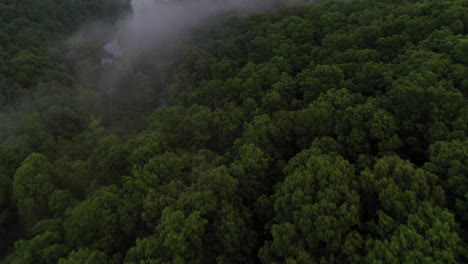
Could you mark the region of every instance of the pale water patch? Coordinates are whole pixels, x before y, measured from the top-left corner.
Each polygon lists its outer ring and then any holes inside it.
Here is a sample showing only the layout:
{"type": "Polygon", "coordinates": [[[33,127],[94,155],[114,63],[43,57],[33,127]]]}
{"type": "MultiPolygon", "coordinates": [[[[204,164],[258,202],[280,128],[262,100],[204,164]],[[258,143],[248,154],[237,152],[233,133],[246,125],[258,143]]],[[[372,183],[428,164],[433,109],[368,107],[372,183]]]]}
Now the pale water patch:
{"type": "Polygon", "coordinates": [[[105,65],[112,64],[116,63],[118,58],[122,56],[122,51],[120,46],[117,40],[115,39],[113,40],[108,42],[104,45],[104,49],[107,53],[108,57],[105,57],[101,59],[101,65],[105,65]]]}
{"type": "Polygon", "coordinates": [[[121,57],[122,55],[122,51],[118,42],[115,38],[114,40],[113,40],[109,42],[104,45],[104,49],[111,55],[116,58],[121,57]]]}

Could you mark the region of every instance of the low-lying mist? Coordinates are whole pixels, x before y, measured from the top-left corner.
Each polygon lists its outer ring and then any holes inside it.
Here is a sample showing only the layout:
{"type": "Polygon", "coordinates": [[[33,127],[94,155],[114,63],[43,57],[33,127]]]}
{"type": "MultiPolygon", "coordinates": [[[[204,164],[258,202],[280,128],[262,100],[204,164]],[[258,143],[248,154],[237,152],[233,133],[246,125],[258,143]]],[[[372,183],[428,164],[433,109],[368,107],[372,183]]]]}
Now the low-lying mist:
{"type": "MultiPolygon", "coordinates": [[[[116,86],[120,85],[122,79],[134,66],[147,59],[150,53],[152,58],[164,55],[167,61],[169,51],[174,54],[179,52],[178,48],[180,43],[190,38],[191,32],[203,26],[204,22],[212,18],[221,17],[228,15],[236,15],[271,9],[279,5],[280,0],[131,0],[128,13],[122,15],[122,17],[112,24],[99,21],[83,26],[81,30],[71,38],[69,42],[74,47],[83,46],[83,42],[88,42],[100,43],[103,56],[93,59],[109,69],[103,71],[95,84],[110,93],[116,93],[116,86]]],[[[113,1],[117,4],[126,4],[121,0],[107,0],[113,1]]]]}
{"type": "Polygon", "coordinates": [[[277,0],[134,0],[126,3],[121,0],[107,0],[119,5],[128,5],[128,11],[112,23],[104,21],[96,21],[82,26],[80,30],[69,39],[69,62],[75,73],[75,79],[81,87],[86,87],[99,93],[103,93],[101,101],[94,108],[102,109],[95,114],[113,122],[125,126],[125,122],[116,120],[125,115],[122,111],[139,107],[145,112],[158,106],[165,105],[169,97],[166,87],[170,81],[173,68],[184,56],[185,50],[194,32],[217,19],[229,16],[249,14],[254,12],[272,9],[278,6],[281,1],[277,0]]]}
{"type": "Polygon", "coordinates": [[[176,40],[182,38],[191,30],[199,26],[208,18],[228,13],[243,13],[270,8],[276,4],[276,0],[168,0],[132,0],[131,4],[133,12],[117,23],[116,28],[116,35],[122,51],[125,58],[135,58],[146,52],[157,48],[160,44],[170,45],[171,40],[176,40]]]}
{"type": "MultiPolygon", "coordinates": [[[[117,57],[125,61],[132,61],[150,51],[153,52],[160,48],[166,48],[172,45],[179,40],[185,39],[191,30],[199,28],[206,20],[215,17],[230,14],[243,14],[256,11],[269,9],[278,5],[279,0],[131,0],[130,5],[132,9],[111,25],[99,21],[82,27],[78,35],[82,38],[107,42],[105,49],[110,57],[117,57]]],[[[107,0],[113,1],[117,4],[122,4],[122,0],[107,0]]],[[[72,42],[77,40],[76,36],[73,37],[72,42]]]]}

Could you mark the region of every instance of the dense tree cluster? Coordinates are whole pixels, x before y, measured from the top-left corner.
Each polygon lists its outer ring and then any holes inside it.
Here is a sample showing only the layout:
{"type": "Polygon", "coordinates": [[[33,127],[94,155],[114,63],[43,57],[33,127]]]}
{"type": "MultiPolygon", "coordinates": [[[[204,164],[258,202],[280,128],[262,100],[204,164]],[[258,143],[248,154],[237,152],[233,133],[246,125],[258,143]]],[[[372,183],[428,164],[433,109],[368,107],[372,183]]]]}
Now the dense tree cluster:
{"type": "MultiPolygon", "coordinates": [[[[343,3],[334,1],[243,16],[224,18],[197,31],[174,66],[165,69],[172,77],[164,82],[156,53],[130,69],[114,97],[99,90],[93,71],[111,71],[113,66],[100,66],[93,47],[81,47],[73,54],[66,52],[76,67],[62,71],[70,75],[67,83],[56,81],[56,77],[34,67],[42,63],[43,50],[36,52],[26,39],[56,36],[52,27],[35,33],[14,30],[18,35],[13,40],[8,28],[19,22],[18,28],[33,32],[36,28],[20,21],[49,21],[38,14],[21,13],[15,1],[0,3],[0,7],[22,15],[1,16],[0,45],[0,57],[0,72],[11,77],[1,79],[16,82],[9,89],[29,88],[28,94],[11,106],[8,98],[0,117],[0,234],[6,238],[2,249],[5,263],[345,263],[458,263],[468,260],[468,53],[468,2],[461,0],[356,0],[343,3]]],[[[59,9],[62,17],[71,4],[85,13],[66,18],[57,32],[67,32],[78,22],[104,10],[101,1],[45,1],[59,9]]],[[[16,1],[36,7],[35,1],[16,1]]]]}

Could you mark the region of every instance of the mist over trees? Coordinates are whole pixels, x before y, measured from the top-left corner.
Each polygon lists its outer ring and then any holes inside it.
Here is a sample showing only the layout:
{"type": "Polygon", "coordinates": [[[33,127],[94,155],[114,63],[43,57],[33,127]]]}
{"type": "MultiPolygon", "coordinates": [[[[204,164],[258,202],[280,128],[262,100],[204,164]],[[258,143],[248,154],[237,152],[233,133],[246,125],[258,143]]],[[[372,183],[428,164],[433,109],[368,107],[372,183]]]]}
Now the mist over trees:
{"type": "Polygon", "coordinates": [[[172,10],[168,18],[157,16],[150,21],[169,22],[165,30],[149,23],[136,39],[126,27],[133,20],[129,1],[85,1],[23,0],[0,2],[0,237],[0,258],[3,263],[318,263],[459,263],[468,262],[468,36],[468,2],[460,0],[373,0],[288,2],[289,7],[241,12],[239,8],[214,12],[218,16],[202,15],[197,8],[172,10]],[[101,64],[101,59],[109,56],[103,45],[112,40],[120,41],[122,56],[113,63],[101,64]],[[193,12],[191,18],[177,18],[178,11],[193,12]],[[169,35],[170,21],[182,23],[171,28],[181,36],[169,35]],[[148,33],[148,43],[137,43],[148,33]]]}

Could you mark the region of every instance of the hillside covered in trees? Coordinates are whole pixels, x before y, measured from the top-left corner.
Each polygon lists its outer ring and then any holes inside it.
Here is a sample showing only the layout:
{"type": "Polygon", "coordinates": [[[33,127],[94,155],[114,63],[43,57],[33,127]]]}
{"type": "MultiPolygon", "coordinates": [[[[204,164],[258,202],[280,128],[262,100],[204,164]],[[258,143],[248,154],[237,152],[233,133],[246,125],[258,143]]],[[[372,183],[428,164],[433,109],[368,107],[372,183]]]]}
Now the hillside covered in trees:
{"type": "Polygon", "coordinates": [[[2,0],[0,4],[0,227],[2,263],[57,263],[61,264],[106,263],[149,264],[168,263],[462,263],[468,260],[468,0],[355,0],[343,2],[327,1],[246,15],[215,17],[178,44],[177,50],[156,50],[124,67],[119,64],[101,65],[100,60],[104,52],[100,41],[69,41],[70,37],[86,22],[104,20],[110,23],[129,10],[128,3],[108,1],[2,0]],[[103,82],[101,78],[118,69],[122,76],[118,82],[103,82]]]}

